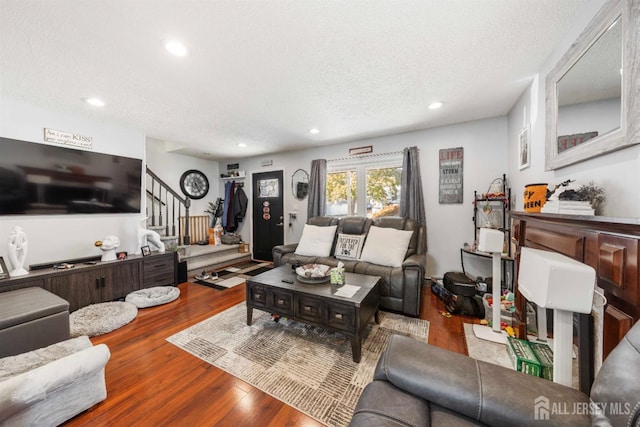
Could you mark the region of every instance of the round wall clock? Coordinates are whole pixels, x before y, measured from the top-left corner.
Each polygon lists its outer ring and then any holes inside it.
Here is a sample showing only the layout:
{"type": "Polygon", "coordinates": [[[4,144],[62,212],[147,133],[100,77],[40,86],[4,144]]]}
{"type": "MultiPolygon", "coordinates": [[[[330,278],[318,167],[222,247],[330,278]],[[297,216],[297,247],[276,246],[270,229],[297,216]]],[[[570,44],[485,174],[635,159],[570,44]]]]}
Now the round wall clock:
{"type": "Polygon", "coordinates": [[[206,176],[203,172],[196,170],[188,170],[181,175],[180,182],[180,188],[185,195],[193,199],[201,199],[205,197],[209,190],[209,182],[206,176]]]}

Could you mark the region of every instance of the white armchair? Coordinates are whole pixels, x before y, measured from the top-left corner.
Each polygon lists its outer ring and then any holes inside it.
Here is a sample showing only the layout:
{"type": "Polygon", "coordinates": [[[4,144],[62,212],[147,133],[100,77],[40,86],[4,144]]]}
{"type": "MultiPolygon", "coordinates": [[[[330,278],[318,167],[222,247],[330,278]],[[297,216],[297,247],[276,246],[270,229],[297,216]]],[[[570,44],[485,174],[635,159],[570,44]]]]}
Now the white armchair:
{"type": "Polygon", "coordinates": [[[0,359],[0,426],[56,426],[98,403],[106,399],[105,366],[110,357],[109,348],[102,343],[94,347],[87,336],[82,336],[29,352],[0,359]]]}

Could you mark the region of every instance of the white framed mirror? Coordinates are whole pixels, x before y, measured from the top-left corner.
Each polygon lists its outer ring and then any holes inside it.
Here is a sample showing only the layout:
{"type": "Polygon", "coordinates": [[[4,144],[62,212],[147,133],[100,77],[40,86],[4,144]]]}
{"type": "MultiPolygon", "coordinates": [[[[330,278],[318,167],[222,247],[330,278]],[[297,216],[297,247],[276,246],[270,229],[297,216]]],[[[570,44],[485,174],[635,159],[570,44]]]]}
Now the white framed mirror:
{"type": "Polygon", "coordinates": [[[546,78],[546,117],[545,170],[553,170],[632,145],[640,143],[640,125],[637,119],[640,109],[638,95],[640,88],[638,69],[640,65],[640,57],[636,46],[640,41],[638,7],[633,8],[632,0],[609,0],[546,78]]]}
{"type": "Polygon", "coordinates": [[[297,169],[292,176],[292,192],[294,197],[298,200],[304,200],[308,194],[309,182],[309,176],[307,172],[302,169],[297,169]]]}

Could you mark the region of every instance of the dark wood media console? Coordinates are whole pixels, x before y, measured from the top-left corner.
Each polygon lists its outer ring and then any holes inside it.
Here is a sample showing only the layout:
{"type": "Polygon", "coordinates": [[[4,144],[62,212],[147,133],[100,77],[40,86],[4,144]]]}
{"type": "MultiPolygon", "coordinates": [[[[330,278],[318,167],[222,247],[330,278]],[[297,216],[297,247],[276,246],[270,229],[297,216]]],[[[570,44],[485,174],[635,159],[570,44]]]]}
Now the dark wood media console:
{"type": "Polygon", "coordinates": [[[77,263],[73,268],[62,270],[50,268],[32,271],[28,275],[7,279],[0,282],[0,292],[30,287],[40,287],[57,295],[68,301],[72,312],[87,305],[123,298],[129,293],[135,290],[158,286],[175,284],[177,259],[177,253],[173,252],[162,253],[154,253],[149,256],[129,255],[127,259],[91,264],[77,263]]]}
{"type": "MultiPolygon", "coordinates": [[[[515,212],[511,211],[510,215],[512,219],[512,234],[516,244],[515,258],[519,262],[520,248],[529,247],[557,252],[584,263],[594,268],[596,272],[597,285],[603,289],[608,302],[604,313],[602,347],[603,360],[620,341],[631,327],[640,317],[640,219],[515,212]]],[[[593,345],[593,341],[589,335],[593,332],[590,315],[577,315],[580,358],[580,363],[591,366],[591,373],[581,370],[580,377],[581,389],[588,392],[593,378],[593,348],[584,348],[593,345]]],[[[516,303],[515,325],[519,338],[524,338],[525,333],[524,298],[518,291],[517,279],[515,283],[516,303]]]]}

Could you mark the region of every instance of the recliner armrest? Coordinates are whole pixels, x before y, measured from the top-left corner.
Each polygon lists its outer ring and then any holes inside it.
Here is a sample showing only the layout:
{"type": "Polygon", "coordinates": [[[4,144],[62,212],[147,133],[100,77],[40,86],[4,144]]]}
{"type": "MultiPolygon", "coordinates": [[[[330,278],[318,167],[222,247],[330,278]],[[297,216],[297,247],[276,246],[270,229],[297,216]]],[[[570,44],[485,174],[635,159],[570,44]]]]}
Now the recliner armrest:
{"type": "Polygon", "coordinates": [[[547,403],[549,418],[544,424],[549,425],[561,424],[566,425],[591,425],[590,417],[584,412],[571,410],[576,407],[581,408],[588,407],[589,400],[587,396],[577,390],[499,366],[475,360],[467,356],[439,348],[404,336],[393,335],[379,362],[373,379],[386,380],[396,387],[423,399],[489,425],[521,426],[528,425],[540,425],[540,420],[534,416],[542,401],[547,403]],[[549,406],[555,404],[568,408],[568,413],[554,413],[549,406]]]}
{"type": "Polygon", "coordinates": [[[285,263],[281,261],[282,257],[287,254],[294,253],[299,243],[294,243],[292,244],[280,245],[273,247],[272,252],[274,264],[275,267],[279,267],[281,265],[285,263]]]}
{"type": "Polygon", "coordinates": [[[273,251],[274,253],[278,253],[282,255],[295,252],[296,249],[298,245],[298,243],[294,243],[292,244],[280,245],[273,247],[273,251]]]}
{"type": "Polygon", "coordinates": [[[418,268],[422,269],[423,273],[426,268],[426,254],[413,254],[408,257],[403,261],[402,266],[403,269],[410,268],[418,268]]]}

